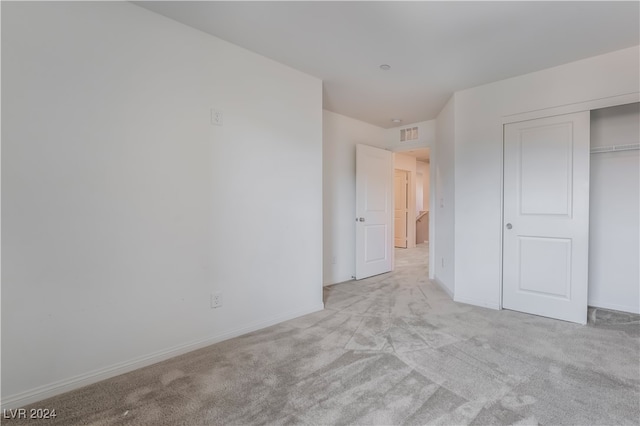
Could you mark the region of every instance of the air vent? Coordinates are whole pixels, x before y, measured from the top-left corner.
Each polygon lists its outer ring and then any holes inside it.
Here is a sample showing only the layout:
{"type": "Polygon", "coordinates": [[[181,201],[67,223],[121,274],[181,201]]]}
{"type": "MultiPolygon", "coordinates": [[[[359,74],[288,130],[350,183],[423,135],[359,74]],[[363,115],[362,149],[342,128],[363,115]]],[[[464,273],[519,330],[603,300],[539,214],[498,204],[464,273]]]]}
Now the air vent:
{"type": "Polygon", "coordinates": [[[400,132],[400,141],[403,142],[407,141],[416,140],[418,139],[418,127],[414,127],[412,128],[401,129],[400,132]]]}

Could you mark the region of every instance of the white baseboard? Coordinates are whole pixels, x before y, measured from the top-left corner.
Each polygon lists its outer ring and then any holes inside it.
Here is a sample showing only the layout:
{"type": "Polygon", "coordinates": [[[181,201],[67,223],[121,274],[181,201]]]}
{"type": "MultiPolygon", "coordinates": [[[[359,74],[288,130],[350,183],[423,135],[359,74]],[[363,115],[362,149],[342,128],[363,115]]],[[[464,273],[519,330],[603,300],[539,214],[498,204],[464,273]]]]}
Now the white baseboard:
{"type": "Polygon", "coordinates": [[[10,409],[17,408],[85,386],[122,374],[192,351],[226,340],[308,314],[323,310],[325,305],[321,303],[310,308],[293,311],[264,320],[249,324],[234,330],[172,347],[126,361],[118,363],[69,378],[61,380],[10,396],[2,398],[1,409],[10,409]]]}
{"type": "Polygon", "coordinates": [[[437,284],[453,301],[454,299],[454,293],[436,277],[430,279],[437,284]]]}
{"type": "Polygon", "coordinates": [[[637,306],[625,305],[621,305],[613,303],[609,303],[596,300],[589,300],[588,305],[593,307],[605,309],[609,309],[617,311],[638,314],[640,314],[640,307],[636,305],[637,306]]]}
{"type": "Polygon", "coordinates": [[[501,310],[499,303],[494,302],[480,299],[469,298],[465,297],[454,297],[454,301],[456,302],[468,304],[497,310],[501,310]]]}

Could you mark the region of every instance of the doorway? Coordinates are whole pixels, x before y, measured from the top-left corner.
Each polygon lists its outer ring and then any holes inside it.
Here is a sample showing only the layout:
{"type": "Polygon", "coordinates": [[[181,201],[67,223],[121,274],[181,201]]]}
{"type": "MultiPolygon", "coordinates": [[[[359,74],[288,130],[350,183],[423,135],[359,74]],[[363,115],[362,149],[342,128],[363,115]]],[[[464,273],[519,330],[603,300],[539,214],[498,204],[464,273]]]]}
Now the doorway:
{"type": "MultiPolygon", "coordinates": [[[[424,251],[430,253],[432,249],[428,244],[428,233],[421,233],[418,242],[416,235],[416,224],[419,218],[423,226],[429,227],[433,226],[428,220],[428,215],[424,214],[431,204],[430,175],[428,148],[395,153],[379,148],[358,144],[356,148],[356,210],[355,279],[361,279],[393,270],[395,259],[394,253],[396,220],[395,215],[394,183],[398,184],[398,247],[415,248],[417,242],[424,245],[424,251]],[[416,179],[419,169],[423,178],[421,188],[421,198],[416,195],[416,179]],[[422,199],[421,205],[417,205],[416,199],[422,199]]],[[[428,256],[429,270],[429,278],[432,278],[432,256],[428,256]]]]}
{"type": "Polygon", "coordinates": [[[396,247],[409,248],[414,248],[418,244],[429,243],[429,216],[431,201],[430,192],[430,148],[421,148],[407,151],[400,151],[394,152],[394,166],[396,173],[405,172],[407,177],[407,197],[406,201],[407,219],[406,234],[407,242],[406,247],[401,241],[404,230],[401,225],[401,212],[403,200],[403,193],[397,193],[403,190],[400,177],[394,178],[394,183],[395,199],[398,203],[398,211],[399,217],[397,221],[399,232],[396,247]]]}
{"type": "MultiPolygon", "coordinates": [[[[394,166],[396,171],[405,171],[408,177],[407,194],[407,219],[406,236],[407,240],[406,249],[399,240],[394,251],[394,262],[398,261],[395,255],[403,250],[414,250],[418,248],[415,255],[426,257],[429,264],[429,278],[433,278],[434,265],[432,261],[433,245],[429,240],[434,223],[431,206],[433,205],[431,183],[435,181],[431,177],[431,148],[424,147],[394,152],[394,166]]],[[[401,236],[404,230],[399,226],[401,236]]]]}
{"type": "Polygon", "coordinates": [[[637,262],[640,257],[640,103],[630,103],[591,111],[591,120],[589,234],[589,244],[588,305],[602,312],[607,309],[627,313],[640,314],[640,273],[637,262]]]}

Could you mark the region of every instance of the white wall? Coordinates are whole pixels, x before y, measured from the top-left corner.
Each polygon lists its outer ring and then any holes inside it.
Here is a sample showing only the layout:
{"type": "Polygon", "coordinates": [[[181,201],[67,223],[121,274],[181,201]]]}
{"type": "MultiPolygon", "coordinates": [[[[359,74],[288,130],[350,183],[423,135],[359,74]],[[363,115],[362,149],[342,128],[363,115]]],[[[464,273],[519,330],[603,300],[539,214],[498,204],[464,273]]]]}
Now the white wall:
{"type": "Polygon", "coordinates": [[[28,3],[2,3],[2,222],[2,393],[4,406],[20,405],[193,348],[322,308],[322,114],[321,81],[126,2],[28,3]],[[223,291],[224,306],[214,310],[208,305],[211,291],[223,291]],[[224,126],[209,124],[211,106],[224,112],[224,126]]]}
{"type": "Polygon", "coordinates": [[[414,248],[416,245],[416,224],[414,215],[416,202],[416,178],[417,180],[416,165],[417,162],[415,157],[410,156],[399,153],[394,153],[394,169],[407,171],[409,179],[408,198],[408,209],[409,215],[407,223],[407,248],[414,248]]]}
{"type": "Polygon", "coordinates": [[[431,153],[431,172],[434,191],[431,195],[432,205],[430,212],[430,240],[434,242],[435,250],[430,255],[430,267],[433,272],[435,281],[453,298],[455,287],[454,274],[454,260],[455,224],[454,219],[455,209],[455,166],[456,116],[456,94],[453,95],[437,117],[436,136],[435,146],[431,153]]]}
{"type": "MultiPolygon", "coordinates": [[[[637,263],[640,257],[640,150],[591,154],[590,185],[590,213],[589,290],[588,297],[589,305],[629,312],[640,313],[640,271],[637,263]]],[[[640,143],[640,112],[639,103],[591,111],[591,147],[597,147],[640,143]]]]}
{"type": "MultiPolygon", "coordinates": [[[[500,307],[501,274],[502,160],[502,116],[637,92],[639,88],[639,56],[637,46],[459,92],[455,93],[455,300],[496,308],[500,307]]],[[[440,232],[452,233],[453,225],[443,225],[438,217],[440,232]]]]}
{"type": "Polygon", "coordinates": [[[324,282],[325,286],[349,280],[355,275],[355,153],[357,144],[364,144],[385,149],[384,129],[338,114],[324,110],[323,115],[323,210],[324,282]]]}
{"type": "Polygon", "coordinates": [[[430,206],[429,205],[430,181],[430,163],[419,161],[416,164],[417,169],[417,173],[422,176],[422,184],[421,182],[422,192],[421,196],[422,202],[422,206],[416,206],[417,212],[418,215],[420,211],[429,211],[430,206]],[[419,211],[417,207],[421,207],[419,211]]]}

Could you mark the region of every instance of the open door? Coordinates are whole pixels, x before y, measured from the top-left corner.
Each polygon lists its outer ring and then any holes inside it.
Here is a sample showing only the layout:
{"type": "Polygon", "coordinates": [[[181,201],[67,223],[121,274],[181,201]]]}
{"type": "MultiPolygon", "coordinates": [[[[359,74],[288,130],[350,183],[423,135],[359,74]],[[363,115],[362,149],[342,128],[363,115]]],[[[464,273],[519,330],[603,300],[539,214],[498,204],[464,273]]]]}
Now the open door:
{"type": "Polygon", "coordinates": [[[586,111],[578,113],[508,124],[504,127],[504,208],[503,251],[503,308],[584,324],[587,319],[589,205],[589,171],[590,113],[586,111]]]}
{"type": "Polygon", "coordinates": [[[393,233],[393,154],[389,151],[359,144],[356,148],[356,280],[391,271],[392,267],[393,233]]]}

